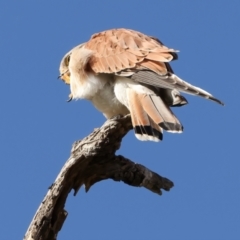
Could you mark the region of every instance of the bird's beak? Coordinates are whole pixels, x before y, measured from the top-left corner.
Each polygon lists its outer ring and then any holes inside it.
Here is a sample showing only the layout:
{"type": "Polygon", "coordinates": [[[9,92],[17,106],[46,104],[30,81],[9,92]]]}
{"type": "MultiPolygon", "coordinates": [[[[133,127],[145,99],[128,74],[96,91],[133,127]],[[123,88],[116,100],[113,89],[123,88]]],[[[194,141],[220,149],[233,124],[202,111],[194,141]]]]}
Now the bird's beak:
{"type": "Polygon", "coordinates": [[[70,84],[70,79],[69,72],[68,71],[58,76],[58,79],[62,79],[66,84],[70,84]]]}

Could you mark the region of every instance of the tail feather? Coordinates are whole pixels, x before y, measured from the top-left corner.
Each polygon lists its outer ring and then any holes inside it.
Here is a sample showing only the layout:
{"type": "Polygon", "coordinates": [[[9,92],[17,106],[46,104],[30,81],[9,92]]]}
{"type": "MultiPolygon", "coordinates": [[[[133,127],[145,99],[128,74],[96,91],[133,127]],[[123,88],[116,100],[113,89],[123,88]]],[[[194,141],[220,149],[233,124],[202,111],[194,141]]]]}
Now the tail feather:
{"type": "Polygon", "coordinates": [[[136,137],[140,140],[146,140],[157,141],[162,140],[163,136],[163,129],[170,132],[175,132],[179,133],[182,132],[183,128],[180,122],[172,112],[170,108],[165,104],[161,97],[156,95],[144,94],[138,93],[131,89],[128,89],[129,110],[131,114],[132,122],[136,137]]]}
{"type": "Polygon", "coordinates": [[[163,89],[159,88],[157,92],[158,92],[158,95],[162,98],[164,102],[167,106],[176,107],[184,106],[184,105],[188,104],[188,103],[187,99],[183,96],[182,96],[178,90],[174,89],[163,89]]]}
{"type": "Polygon", "coordinates": [[[145,141],[147,140],[156,141],[162,140],[163,136],[161,127],[157,124],[151,119],[143,108],[138,98],[138,94],[137,94],[133,91],[129,90],[128,93],[129,102],[129,106],[131,114],[132,122],[135,133],[135,136],[140,140],[145,141]]]}
{"type": "Polygon", "coordinates": [[[143,107],[143,108],[147,113],[153,120],[156,123],[162,128],[167,131],[172,132],[178,132],[178,133],[182,132],[183,128],[181,124],[177,118],[175,116],[171,110],[163,101],[159,96],[155,95],[142,94],[138,94],[141,103],[143,107]]]}

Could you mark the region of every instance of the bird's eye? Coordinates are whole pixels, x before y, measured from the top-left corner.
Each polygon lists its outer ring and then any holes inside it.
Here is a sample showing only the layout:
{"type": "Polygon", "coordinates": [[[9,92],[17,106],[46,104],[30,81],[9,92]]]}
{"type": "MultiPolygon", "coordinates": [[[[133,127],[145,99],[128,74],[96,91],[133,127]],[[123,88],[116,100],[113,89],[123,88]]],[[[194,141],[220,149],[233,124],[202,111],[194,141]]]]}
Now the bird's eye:
{"type": "Polygon", "coordinates": [[[70,58],[69,54],[65,59],[65,63],[67,67],[69,64],[70,58]]]}

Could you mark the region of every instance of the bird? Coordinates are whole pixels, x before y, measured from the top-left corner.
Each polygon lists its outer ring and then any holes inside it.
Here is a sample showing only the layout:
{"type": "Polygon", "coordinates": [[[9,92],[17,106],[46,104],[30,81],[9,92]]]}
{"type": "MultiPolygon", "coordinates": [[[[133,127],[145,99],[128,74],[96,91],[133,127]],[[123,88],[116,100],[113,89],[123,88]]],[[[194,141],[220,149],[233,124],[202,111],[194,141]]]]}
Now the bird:
{"type": "Polygon", "coordinates": [[[157,142],[163,140],[163,131],[175,133],[181,133],[183,130],[183,126],[171,109],[173,107],[185,106],[188,102],[181,93],[185,93],[202,97],[216,102],[222,105],[225,104],[208,92],[198,87],[194,86],[175,75],[169,63],[170,62],[178,59],[177,51],[164,45],[159,39],[131,29],[120,28],[103,31],[92,35],[90,40],[75,47],[64,55],[60,63],[60,77],[65,83],[70,85],[70,89],[69,102],[73,99],[85,99],[90,101],[107,119],[111,119],[117,116],[124,116],[130,114],[133,127],[137,139],[144,141],[153,141],[157,142]]]}

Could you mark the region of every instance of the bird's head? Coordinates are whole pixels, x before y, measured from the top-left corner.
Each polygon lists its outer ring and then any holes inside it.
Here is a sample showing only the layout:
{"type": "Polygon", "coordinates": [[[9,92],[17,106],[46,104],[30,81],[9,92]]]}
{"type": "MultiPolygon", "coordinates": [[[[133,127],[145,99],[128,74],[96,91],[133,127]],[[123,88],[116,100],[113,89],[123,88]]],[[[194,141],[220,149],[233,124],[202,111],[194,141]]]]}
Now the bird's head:
{"type": "MultiPolygon", "coordinates": [[[[62,79],[65,83],[70,85],[70,77],[71,75],[69,69],[69,65],[71,58],[72,53],[83,46],[83,44],[80,44],[67,53],[65,55],[62,59],[60,63],[59,72],[60,70],[60,76],[59,74],[58,79],[62,79]]],[[[70,94],[69,97],[68,102],[72,100],[72,94],[70,94]]]]}
{"type": "MultiPolygon", "coordinates": [[[[70,75],[69,68],[68,68],[70,60],[71,52],[71,51],[66,54],[65,55],[62,59],[60,63],[60,67],[59,68],[60,74],[58,78],[62,79],[66,84],[70,84],[70,75]]],[[[67,101],[70,102],[72,100],[72,96],[70,93],[69,98],[67,101]]]]}
{"type": "Polygon", "coordinates": [[[72,52],[71,51],[67,53],[62,59],[60,63],[60,67],[59,68],[60,74],[58,78],[62,79],[66,84],[70,84],[70,75],[69,68],[68,68],[70,60],[71,54],[72,52]]]}
{"type": "MultiPolygon", "coordinates": [[[[85,44],[80,44],[72,49],[72,50],[65,54],[65,55],[62,59],[60,63],[60,67],[59,68],[60,74],[58,78],[62,79],[66,84],[70,84],[70,76],[69,65],[71,60],[72,54],[77,52],[78,54],[78,50],[82,48],[84,45],[85,44]]],[[[76,60],[75,61],[76,63],[76,60]]]]}
{"type": "MultiPolygon", "coordinates": [[[[92,51],[84,48],[84,43],[83,43],[72,49],[72,50],[65,54],[60,63],[60,67],[59,68],[60,74],[58,78],[62,79],[66,84],[72,85],[71,80],[71,75],[73,75],[77,72],[78,73],[81,68],[84,69],[92,55],[92,51]]],[[[72,100],[73,97],[72,92],[69,96],[69,98],[68,102],[72,100]]],[[[71,92],[73,86],[70,86],[71,92]]]]}

